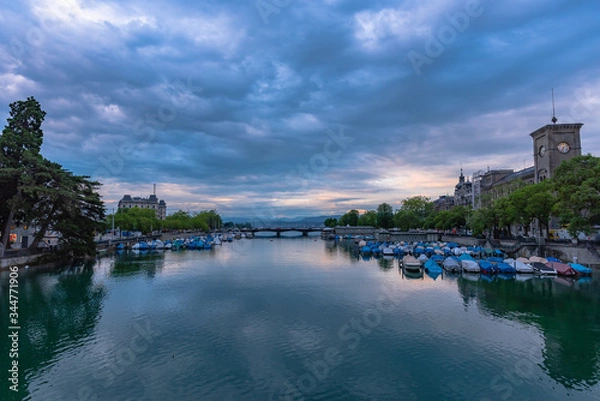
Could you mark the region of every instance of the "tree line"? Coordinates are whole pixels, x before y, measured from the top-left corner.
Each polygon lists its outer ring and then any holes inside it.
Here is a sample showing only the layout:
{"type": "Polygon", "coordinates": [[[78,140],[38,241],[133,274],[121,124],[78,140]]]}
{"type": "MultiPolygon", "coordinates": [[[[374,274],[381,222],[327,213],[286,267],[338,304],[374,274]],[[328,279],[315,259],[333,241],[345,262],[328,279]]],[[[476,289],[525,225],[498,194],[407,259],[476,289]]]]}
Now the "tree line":
{"type": "Polygon", "coordinates": [[[494,193],[483,195],[481,201],[482,207],[474,210],[471,206],[456,206],[448,210],[436,211],[433,202],[425,196],[416,196],[402,200],[401,207],[394,211],[388,203],[381,203],[376,210],[368,210],[362,213],[355,209],[350,210],[339,218],[328,218],[323,224],[328,227],[343,226],[369,226],[386,229],[395,228],[405,231],[412,229],[425,229],[469,231],[476,236],[488,234],[494,238],[510,234],[512,226],[520,226],[524,236],[532,235],[530,228],[534,220],[538,222],[539,234],[549,237],[550,222],[553,217],[560,219],[560,223],[575,238],[579,232],[589,234],[595,231],[600,223],[600,158],[588,154],[575,157],[560,164],[554,172],[552,178],[538,183],[526,185],[519,180],[508,187],[495,188],[494,193]]]}
{"type": "Polygon", "coordinates": [[[120,209],[113,215],[108,215],[105,220],[105,230],[111,230],[114,221],[114,227],[122,230],[131,231],[139,231],[143,233],[150,233],[155,230],[194,230],[207,232],[213,229],[217,229],[223,226],[221,216],[214,210],[208,210],[195,213],[190,213],[180,210],[168,216],[163,220],[158,219],[153,209],[129,208],[125,209],[120,209]]]}

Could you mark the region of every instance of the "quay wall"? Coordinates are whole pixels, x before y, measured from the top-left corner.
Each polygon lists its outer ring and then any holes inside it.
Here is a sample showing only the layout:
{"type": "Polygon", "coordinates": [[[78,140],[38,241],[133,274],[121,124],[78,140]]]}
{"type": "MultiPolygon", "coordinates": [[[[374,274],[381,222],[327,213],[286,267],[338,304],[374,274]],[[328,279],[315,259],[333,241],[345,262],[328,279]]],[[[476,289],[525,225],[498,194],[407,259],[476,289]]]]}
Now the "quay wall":
{"type": "Polygon", "coordinates": [[[20,256],[14,257],[8,257],[0,258],[0,269],[6,269],[12,266],[22,266],[33,263],[43,255],[39,254],[37,255],[20,256]]]}

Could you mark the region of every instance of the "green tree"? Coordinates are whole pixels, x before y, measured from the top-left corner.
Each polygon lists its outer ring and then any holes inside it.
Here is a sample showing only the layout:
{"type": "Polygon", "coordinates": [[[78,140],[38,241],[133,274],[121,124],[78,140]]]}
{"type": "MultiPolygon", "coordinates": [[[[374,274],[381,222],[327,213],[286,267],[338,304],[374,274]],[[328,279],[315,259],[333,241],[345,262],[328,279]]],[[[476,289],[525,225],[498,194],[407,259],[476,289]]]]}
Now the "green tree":
{"type": "Polygon", "coordinates": [[[395,227],[399,228],[403,231],[407,231],[411,229],[421,227],[421,221],[419,217],[415,211],[411,210],[406,210],[402,208],[402,209],[397,210],[394,216],[394,223],[395,227]]]}
{"type": "Polygon", "coordinates": [[[431,225],[431,219],[428,218],[434,213],[433,201],[432,203],[429,198],[424,196],[415,196],[403,200],[400,208],[396,213],[394,217],[394,222],[395,226],[405,231],[414,228],[420,228],[424,227],[427,220],[431,225]]]}
{"type": "Polygon", "coordinates": [[[161,221],[157,219],[155,211],[152,209],[145,209],[134,207],[135,208],[120,209],[115,215],[115,227],[119,227],[121,230],[132,231],[139,231],[143,233],[149,233],[153,230],[161,227],[161,221]]]}
{"type": "Polygon", "coordinates": [[[58,164],[44,159],[40,153],[43,137],[41,126],[46,114],[38,102],[31,96],[25,101],[18,101],[10,104],[10,116],[0,138],[0,220],[2,243],[6,248],[12,224],[24,223],[37,228],[31,247],[37,247],[47,230],[59,231],[61,239],[61,249],[66,253],[75,257],[95,254],[94,233],[102,228],[104,215],[103,203],[98,193],[100,183],[88,180],[87,176],[78,176],[64,169],[58,164]]]}
{"type": "Polygon", "coordinates": [[[489,228],[487,218],[486,208],[481,208],[473,211],[473,212],[470,216],[468,223],[469,227],[473,230],[473,235],[478,237],[483,235],[489,228]]]}
{"type": "Polygon", "coordinates": [[[529,235],[528,234],[529,227],[534,218],[529,207],[531,193],[531,185],[519,188],[509,195],[510,204],[513,210],[515,221],[523,227],[525,236],[529,235]]]}
{"type": "Polygon", "coordinates": [[[392,206],[386,203],[381,203],[377,208],[377,227],[382,228],[389,228],[393,227],[394,223],[394,219],[392,206]]]}
{"type": "Polygon", "coordinates": [[[516,220],[516,213],[515,208],[511,205],[510,200],[508,196],[504,196],[495,200],[493,204],[493,209],[495,212],[497,219],[497,228],[502,230],[508,234],[510,234],[511,230],[511,226],[516,220]]]}
{"type": "Polygon", "coordinates": [[[34,185],[35,178],[32,174],[34,170],[42,161],[40,151],[43,139],[43,133],[40,127],[46,114],[41,108],[40,104],[31,96],[25,101],[18,101],[10,104],[10,116],[0,138],[0,225],[2,229],[1,238],[2,244],[6,249],[11,228],[19,211],[24,208],[23,193],[28,186],[34,185]]]}
{"type": "Polygon", "coordinates": [[[358,225],[363,226],[367,226],[376,227],[377,223],[377,212],[374,210],[369,210],[364,213],[359,217],[358,221],[358,225]]]}
{"type": "Polygon", "coordinates": [[[104,205],[98,193],[100,182],[90,181],[88,176],[77,176],[63,170],[63,173],[66,177],[60,191],[57,195],[57,199],[53,222],[50,227],[61,233],[61,248],[75,258],[95,254],[96,246],[94,239],[94,234],[103,229],[104,205]]]}
{"type": "Polygon", "coordinates": [[[216,210],[210,210],[206,211],[201,211],[194,217],[198,218],[194,221],[198,222],[204,221],[205,225],[201,224],[197,227],[193,227],[201,230],[207,231],[210,229],[218,229],[222,227],[222,221],[220,216],[216,210]]]}
{"type": "Polygon", "coordinates": [[[333,228],[337,226],[338,222],[337,218],[328,218],[324,221],[324,225],[327,227],[333,228]]]}
{"type": "Polygon", "coordinates": [[[401,209],[406,211],[410,211],[414,213],[419,220],[419,221],[423,221],[427,216],[433,212],[433,204],[428,197],[422,196],[416,196],[402,200],[402,204],[401,209]]]}
{"type": "Polygon", "coordinates": [[[358,210],[354,209],[352,209],[341,217],[339,221],[340,226],[358,226],[359,222],[359,216],[360,214],[358,210]]]}
{"type": "Polygon", "coordinates": [[[600,158],[589,155],[578,156],[562,163],[555,169],[551,180],[552,188],[556,193],[558,203],[556,209],[557,213],[561,218],[563,224],[568,225],[568,232],[575,237],[579,231],[589,234],[593,229],[594,225],[600,224],[600,158]]]}
{"type": "Polygon", "coordinates": [[[543,182],[527,187],[529,201],[525,212],[530,214],[540,222],[540,235],[542,235],[542,227],[545,227],[546,231],[546,237],[549,237],[549,222],[557,203],[557,197],[552,191],[552,185],[550,181],[543,181],[543,182]]]}
{"type": "Polygon", "coordinates": [[[36,227],[37,231],[29,248],[35,249],[48,230],[55,230],[61,233],[62,248],[78,257],[95,253],[94,232],[102,230],[104,226],[102,222],[104,215],[103,203],[98,193],[100,183],[89,180],[89,177],[75,175],[58,164],[44,159],[34,168],[34,185],[28,185],[23,190],[23,200],[24,205],[21,211],[24,221],[31,225],[36,227]],[[72,225],[65,220],[73,220],[72,225]]]}

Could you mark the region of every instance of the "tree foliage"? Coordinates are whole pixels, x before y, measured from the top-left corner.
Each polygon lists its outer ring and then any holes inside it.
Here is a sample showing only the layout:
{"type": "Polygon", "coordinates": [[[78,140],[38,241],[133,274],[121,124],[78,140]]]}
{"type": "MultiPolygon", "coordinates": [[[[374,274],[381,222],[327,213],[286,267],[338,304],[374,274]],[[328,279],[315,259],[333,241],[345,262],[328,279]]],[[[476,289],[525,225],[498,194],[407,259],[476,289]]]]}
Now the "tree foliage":
{"type": "Polygon", "coordinates": [[[88,176],[78,176],[62,168],[60,164],[54,163],[42,157],[40,151],[43,140],[41,125],[46,114],[33,96],[24,101],[18,101],[10,104],[10,116],[0,138],[0,221],[2,244],[6,247],[12,224],[26,224],[36,227],[37,231],[30,247],[37,247],[47,230],[59,231],[61,238],[63,251],[77,257],[95,253],[94,232],[101,228],[104,215],[103,204],[98,192],[101,183],[90,181],[88,176]]]}
{"type": "Polygon", "coordinates": [[[163,227],[167,229],[181,229],[186,230],[190,229],[203,231],[207,232],[212,229],[217,229],[223,226],[221,218],[215,210],[202,211],[198,213],[191,214],[181,210],[179,210],[166,218],[166,219],[163,223],[163,227]]]}
{"type": "Polygon", "coordinates": [[[379,228],[392,228],[394,225],[394,219],[393,210],[392,206],[386,203],[383,203],[378,206],[376,211],[377,213],[377,219],[376,226],[379,228]]]}
{"type": "Polygon", "coordinates": [[[340,217],[339,221],[339,225],[342,226],[358,226],[359,219],[359,215],[360,215],[359,211],[355,209],[353,209],[340,217]]]}
{"type": "Polygon", "coordinates": [[[327,227],[333,228],[337,226],[338,222],[337,218],[327,218],[324,222],[324,226],[327,227]]]}
{"type": "Polygon", "coordinates": [[[556,193],[558,202],[555,210],[561,218],[563,223],[568,225],[568,232],[575,237],[578,231],[589,233],[593,231],[594,225],[600,224],[600,158],[589,155],[578,156],[562,163],[555,169],[551,180],[553,189],[556,193]]]}
{"type": "Polygon", "coordinates": [[[377,220],[378,216],[376,210],[369,210],[364,213],[359,217],[358,221],[358,225],[363,226],[367,226],[376,227],[377,225],[377,220]]]}

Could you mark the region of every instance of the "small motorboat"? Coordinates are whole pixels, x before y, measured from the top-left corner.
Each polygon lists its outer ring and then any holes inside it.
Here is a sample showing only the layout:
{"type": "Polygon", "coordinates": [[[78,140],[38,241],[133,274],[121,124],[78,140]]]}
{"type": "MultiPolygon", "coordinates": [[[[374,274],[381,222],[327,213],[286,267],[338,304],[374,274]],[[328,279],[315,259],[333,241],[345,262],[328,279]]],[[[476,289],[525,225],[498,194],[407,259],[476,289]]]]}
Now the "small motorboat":
{"type": "Polygon", "coordinates": [[[589,268],[577,263],[569,263],[569,264],[578,274],[583,275],[591,275],[592,273],[592,269],[589,268]]]}
{"type": "Polygon", "coordinates": [[[436,263],[434,259],[428,259],[424,266],[426,272],[431,273],[442,273],[442,268],[436,263]]]}
{"type": "Polygon", "coordinates": [[[534,270],[532,266],[528,263],[524,263],[524,262],[518,259],[517,260],[510,258],[506,258],[508,259],[504,259],[504,263],[506,263],[515,268],[516,272],[520,274],[533,274],[534,270]]]}
{"type": "Polygon", "coordinates": [[[544,264],[548,262],[549,261],[545,258],[544,258],[537,256],[531,256],[529,259],[529,261],[531,264],[535,262],[542,263],[544,264]]]}
{"type": "Polygon", "coordinates": [[[498,262],[497,265],[498,270],[499,274],[508,275],[516,274],[517,273],[516,269],[512,266],[504,262],[498,262]]]}
{"type": "Polygon", "coordinates": [[[558,275],[565,276],[573,276],[577,275],[577,271],[567,264],[559,262],[553,262],[551,261],[545,264],[552,268],[556,271],[558,275]]]}
{"type": "Polygon", "coordinates": [[[557,275],[557,271],[552,267],[546,264],[539,262],[532,262],[531,264],[533,268],[535,273],[541,275],[557,275]]]}
{"type": "Polygon", "coordinates": [[[389,247],[384,247],[382,250],[383,255],[386,256],[392,256],[394,255],[394,251],[391,247],[387,246],[389,247]]]}
{"type": "Polygon", "coordinates": [[[421,268],[421,264],[418,259],[411,255],[405,255],[402,259],[402,266],[405,270],[410,271],[419,271],[421,268]]]}
{"type": "Polygon", "coordinates": [[[480,272],[484,274],[490,275],[498,273],[498,270],[495,264],[487,260],[480,260],[478,263],[480,267],[480,272]]]}
{"type": "Polygon", "coordinates": [[[456,273],[461,271],[461,267],[459,259],[455,257],[449,256],[444,260],[443,264],[443,268],[447,271],[456,273]]]}
{"type": "Polygon", "coordinates": [[[479,273],[480,271],[480,267],[478,263],[475,260],[471,259],[465,259],[461,260],[461,267],[463,271],[463,272],[474,273],[479,273]]]}

